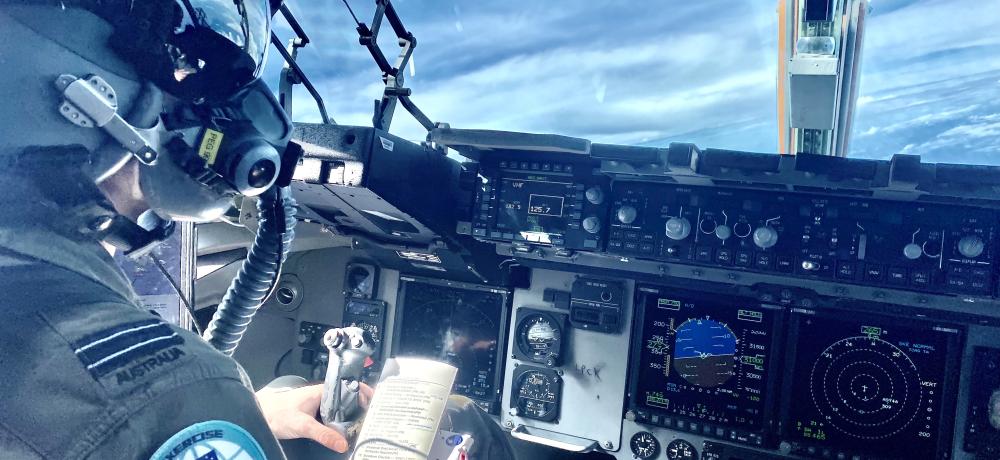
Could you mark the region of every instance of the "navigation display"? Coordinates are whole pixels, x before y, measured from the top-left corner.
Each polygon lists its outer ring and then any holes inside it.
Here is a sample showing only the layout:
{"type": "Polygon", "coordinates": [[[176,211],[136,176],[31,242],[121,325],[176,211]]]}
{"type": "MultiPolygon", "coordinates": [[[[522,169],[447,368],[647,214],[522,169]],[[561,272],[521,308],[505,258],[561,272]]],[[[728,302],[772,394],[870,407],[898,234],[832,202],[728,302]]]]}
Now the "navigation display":
{"type": "Polygon", "coordinates": [[[817,446],[850,456],[919,459],[943,458],[941,454],[950,443],[950,423],[942,423],[944,407],[953,407],[954,378],[957,374],[956,349],[960,336],[958,330],[920,323],[843,314],[831,315],[796,313],[791,328],[792,378],[786,386],[784,436],[796,445],[817,446]]]}
{"type": "Polygon", "coordinates": [[[417,356],[447,362],[459,369],[453,392],[472,398],[492,412],[498,411],[502,374],[502,346],[505,342],[503,334],[507,329],[507,291],[489,287],[437,280],[418,279],[401,276],[397,306],[392,356],[417,356]]]}
{"type": "MultiPolygon", "coordinates": [[[[781,310],[761,306],[753,300],[736,297],[715,297],[701,293],[693,295],[662,287],[640,287],[638,298],[641,340],[633,354],[638,358],[632,406],[642,412],[650,412],[652,421],[681,419],[706,425],[705,431],[720,437],[746,437],[745,432],[761,431],[770,412],[766,395],[770,394],[772,356],[776,351],[773,335],[781,310]],[[727,427],[745,430],[739,433],[730,432],[727,427]]],[[[752,442],[760,436],[752,436],[744,441],[752,442]]]]}

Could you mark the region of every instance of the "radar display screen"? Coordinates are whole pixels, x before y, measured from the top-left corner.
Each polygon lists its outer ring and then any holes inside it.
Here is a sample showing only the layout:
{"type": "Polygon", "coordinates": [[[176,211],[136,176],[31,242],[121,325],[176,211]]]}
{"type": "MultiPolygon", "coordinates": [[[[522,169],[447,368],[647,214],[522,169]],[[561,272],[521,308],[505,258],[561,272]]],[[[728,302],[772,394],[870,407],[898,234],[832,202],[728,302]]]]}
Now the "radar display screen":
{"type": "Polygon", "coordinates": [[[797,312],[791,325],[790,362],[792,377],[786,384],[783,430],[785,438],[795,445],[819,447],[852,456],[918,459],[940,458],[945,449],[950,450],[950,422],[943,423],[944,409],[953,404],[954,378],[957,374],[957,348],[960,337],[959,330],[921,323],[851,314],[822,315],[797,312]]]}
{"type": "Polygon", "coordinates": [[[454,391],[475,400],[492,412],[498,411],[502,373],[502,346],[505,342],[503,333],[507,328],[507,291],[489,287],[436,280],[417,279],[404,276],[400,278],[400,284],[395,321],[393,356],[416,356],[447,362],[458,368],[454,391]]]}
{"type": "Polygon", "coordinates": [[[776,323],[780,318],[780,309],[762,306],[751,299],[687,293],[663,287],[639,287],[637,304],[641,306],[637,323],[641,337],[633,353],[638,359],[634,373],[631,407],[641,413],[651,413],[650,421],[682,419],[701,424],[709,431],[724,437],[736,436],[728,428],[736,428],[745,432],[762,431],[771,412],[766,398],[773,379],[769,370],[776,348],[773,337],[776,323]]]}

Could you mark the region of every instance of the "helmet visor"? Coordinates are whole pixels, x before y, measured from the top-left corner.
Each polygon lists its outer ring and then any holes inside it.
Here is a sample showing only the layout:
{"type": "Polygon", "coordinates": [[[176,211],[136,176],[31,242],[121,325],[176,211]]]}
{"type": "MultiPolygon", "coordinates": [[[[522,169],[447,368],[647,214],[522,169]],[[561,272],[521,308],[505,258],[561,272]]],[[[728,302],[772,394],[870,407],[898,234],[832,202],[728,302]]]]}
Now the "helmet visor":
{"type": "Polygon", "coordinates": [[[165,44],[167,57],[171,63],[169,75],[157,75],[156,80],[169,92],[184,99],[217,101],[226,99],[259,77],[265,60],[271,33],[271,8],[269,0],[175,0],[179,10],[173,25],[172,33],[165,44]]]}

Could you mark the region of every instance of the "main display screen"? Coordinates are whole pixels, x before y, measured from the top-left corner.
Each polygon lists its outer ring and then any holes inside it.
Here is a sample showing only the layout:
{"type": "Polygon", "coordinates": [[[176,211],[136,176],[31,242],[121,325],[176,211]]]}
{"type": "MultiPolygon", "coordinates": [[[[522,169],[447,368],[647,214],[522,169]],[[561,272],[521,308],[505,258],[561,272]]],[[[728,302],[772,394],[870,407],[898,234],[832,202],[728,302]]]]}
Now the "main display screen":
{"type": "Polygon", "coordinates": [[[791,441],[831,448],[857,454],[891,458],[924,459],[939,458],[942,442],[942,414],[952,397],[949,374],[955,374],[954,349],[959,338],[958,330],[917,323],[908,324],[898,319],[860,318],[856,315],[820,315],[798,314],[793,317],[794,363],[791,383],[786,400],[788,404],[784,435],[791,441]]]}
{"type": "Polygon", "coordinates": [[[640,289],[639,301],[642,309],[641,336],[635,395],[637,406],[666,416],[677,416],[718,426],[757,430],[763,425],[772,355],[772,337],[778,312],[738,298],[716,299],[701,294],[696,297],[676,293],[666,288],[640,289]]]}
{"type": "Polygon", "coordinates": [[[501,355],[503,339],[502,332],[506,330],[507,292],[482,286],[470,286],[437,281],[411,279],[403,277],[401,281],[396,318],[395,356],[417,356],[447,362],[459,369],[454,386],[455,392],[478,401],[493,410],[498,406],[501,355]]]}

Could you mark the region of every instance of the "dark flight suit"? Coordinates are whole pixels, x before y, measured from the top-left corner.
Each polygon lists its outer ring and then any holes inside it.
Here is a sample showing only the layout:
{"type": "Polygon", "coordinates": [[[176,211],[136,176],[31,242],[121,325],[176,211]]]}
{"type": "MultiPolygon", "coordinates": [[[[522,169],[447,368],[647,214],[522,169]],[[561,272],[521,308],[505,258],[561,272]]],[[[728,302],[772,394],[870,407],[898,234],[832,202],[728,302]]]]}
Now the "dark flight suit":
{"type": "Polygon", "coordinates": [[[106,208],[93,184],[68,167],[46,161],[41,176],[0,164],[0,385],[0,459],[150,459],[156,451],[157,458],[180,459],[254,458],[255,447],[270,459],[284,458],[236,362],[218,353],[193,333],[174,326],[137,307],[131,287],[108,253],[82,229],[106,208]],[[233,446],[244,450],[232,457],[233,446]]]}

